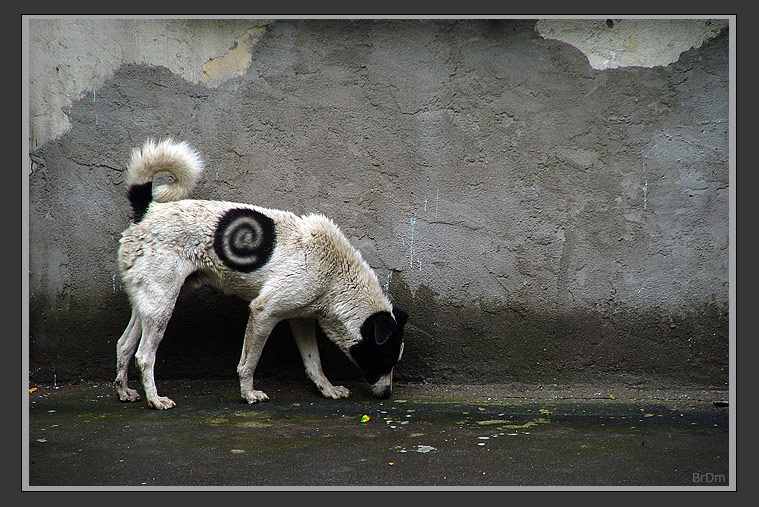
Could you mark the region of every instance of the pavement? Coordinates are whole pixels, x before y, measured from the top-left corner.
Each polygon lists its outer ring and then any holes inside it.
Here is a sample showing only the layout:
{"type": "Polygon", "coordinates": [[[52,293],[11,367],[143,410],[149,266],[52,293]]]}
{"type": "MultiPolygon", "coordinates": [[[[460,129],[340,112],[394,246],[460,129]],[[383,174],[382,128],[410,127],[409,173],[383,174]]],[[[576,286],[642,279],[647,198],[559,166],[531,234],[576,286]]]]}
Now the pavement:
{"type": "Polygon", "coordinates": [[[165,412],[149,409],[145,402],[121,403],[110,382],[85,382],[69,385],[30,385],[28,408],[28,444],[23,481],[27,490],[80,488],[103,489],[203,488],[224,487],[235,489],[320,487],[346,489],[357,485],[366,488],[506,488],[524,486],[626,487],[631,486],[730,488],[729,412],[727,391],[702,389],[640,389],[625,387],[561,386],[396,384],[390,400],[374,399],[363,383],[346,383],[353,393],[349,399],[324,400],[310,384],[277,380],[258,381],[256,387],[268,393],[270,401],[252,405],[241,403],[236,379],[215,380],[158,380],[159,393],[175,400],[178,406],[165,412]]]}

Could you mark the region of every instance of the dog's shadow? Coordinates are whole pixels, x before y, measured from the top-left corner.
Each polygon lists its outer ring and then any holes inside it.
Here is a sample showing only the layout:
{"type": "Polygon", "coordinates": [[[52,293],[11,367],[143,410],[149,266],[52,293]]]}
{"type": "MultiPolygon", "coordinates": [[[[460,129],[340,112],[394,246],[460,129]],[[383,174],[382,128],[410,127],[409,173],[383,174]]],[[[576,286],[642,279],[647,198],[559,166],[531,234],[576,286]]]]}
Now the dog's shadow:
{"type": "MultiPolygon", "coordinates": [[[[241,355],[245,330],[248,319],[248,304],[240,298],[226,295],[210,287],[205,286],[197,288],[185,284],[180,293],[163,339],[157,353],[155,372],[157,378],[172,379],[213,378],[237,378],[236,368],[241,355]]],[[[289,325],[285,320],[275,326],[265,346],[255,373],[256,379],[268,379],[309,382],[305,374],[302,362],[289,325]]],[[[316,334],[325,375],[336,381],[360,381],[361,373],[325,335],[317,323],[316,334]]],[[[135,369],[133,378],[140,378],[135,369]]]]}

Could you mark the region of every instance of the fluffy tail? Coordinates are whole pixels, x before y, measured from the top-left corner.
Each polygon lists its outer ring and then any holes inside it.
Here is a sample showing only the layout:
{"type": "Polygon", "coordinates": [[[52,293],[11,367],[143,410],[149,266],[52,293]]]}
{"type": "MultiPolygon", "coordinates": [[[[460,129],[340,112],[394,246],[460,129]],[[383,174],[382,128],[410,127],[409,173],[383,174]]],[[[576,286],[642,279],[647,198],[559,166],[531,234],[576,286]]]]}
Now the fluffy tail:
{"type": "Polygon", "coordinates": [[[203,164],[199,154],[185,142],[177,143],[170,139],[166,139],[157,143],[149,138],[141,148],[133,149],[127,169],[128,197],[133,210],[133,219],[135,223],[142,219],[152,201],[165,202],[183,199],[187,197],[197,182],[203,170],[203,164]],[[158,186],[154,191],[151,184],[156,173],[166,171],[173,175],[174,181],[168,184],[158,186]]]}

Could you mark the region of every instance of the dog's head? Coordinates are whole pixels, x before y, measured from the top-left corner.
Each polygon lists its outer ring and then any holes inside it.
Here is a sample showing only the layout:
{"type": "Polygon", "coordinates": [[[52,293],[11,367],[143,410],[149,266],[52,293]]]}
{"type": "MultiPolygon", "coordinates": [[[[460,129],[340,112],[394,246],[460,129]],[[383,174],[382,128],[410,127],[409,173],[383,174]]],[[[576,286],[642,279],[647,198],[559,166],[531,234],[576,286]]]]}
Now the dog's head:
{"type": "Polygon", "coordinates": [[[394,366],[402,356],[404,345],[403,328],[408,319],[407,313],[398,308],[394,308],[392,312],[377,312],[367,318],[362,325],[360,331],[362,340],[350,347],[349,352],[352,359],[358,365],[369,384],[374,395],[380,398],[388,398],[392,392],[392,374],[394,366]]]}

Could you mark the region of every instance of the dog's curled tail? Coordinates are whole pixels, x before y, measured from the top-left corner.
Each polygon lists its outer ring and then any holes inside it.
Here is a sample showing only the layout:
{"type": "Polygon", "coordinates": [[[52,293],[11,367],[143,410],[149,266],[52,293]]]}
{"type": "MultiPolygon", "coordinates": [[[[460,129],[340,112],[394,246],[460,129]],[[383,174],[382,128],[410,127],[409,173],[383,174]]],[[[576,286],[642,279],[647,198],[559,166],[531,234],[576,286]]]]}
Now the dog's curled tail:
{"type": "Polygon", "coordinates": [[[152,201],[165,202],[183,199],[187,197],[197,182],[203,170],[203,163],[199,154],[185,142],[174,142],[171,138],[158,142],[148,138],[142,148],[134,148],[127,169],[128,197],[134,213],[133,222],[139,222],[143,217],[152,201]],[[156,174],[163,171],[169,172],[175,180],[168,184],[159,185],[154,191],[152,187],[153,179],[156,174]]]}

